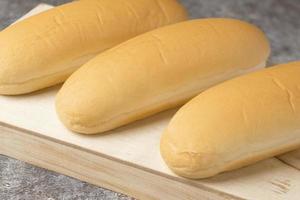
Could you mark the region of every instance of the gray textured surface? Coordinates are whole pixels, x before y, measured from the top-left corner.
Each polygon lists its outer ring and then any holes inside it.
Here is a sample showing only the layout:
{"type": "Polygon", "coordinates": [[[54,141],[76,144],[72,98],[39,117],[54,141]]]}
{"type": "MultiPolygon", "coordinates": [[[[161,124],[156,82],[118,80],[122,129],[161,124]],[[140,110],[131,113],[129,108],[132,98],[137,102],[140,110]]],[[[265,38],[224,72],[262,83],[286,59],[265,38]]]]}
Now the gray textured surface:
{"type": "MultiPolygon", "coordinates": [[[[252,22],[262,28],[267,34],[272,44],[272,55],[269,63],[280,63],[295,60],[300,60],[300,0],[225,0],[181,0],[185,6],[189,9],[192,17],[232,17],[241,19],[252,22]]],[[[23,199],[85,199],[126,200],[131,198],[110,191],[52,172],[0,155],[0,200],[10,199],[14,200],[23,199]]],[[[0,0],[0,29],[4,28],[9,24],[27,12],[40,2],[49,3],[53,5],[57,5],[68,1],[69,0],[0,0]]]]}

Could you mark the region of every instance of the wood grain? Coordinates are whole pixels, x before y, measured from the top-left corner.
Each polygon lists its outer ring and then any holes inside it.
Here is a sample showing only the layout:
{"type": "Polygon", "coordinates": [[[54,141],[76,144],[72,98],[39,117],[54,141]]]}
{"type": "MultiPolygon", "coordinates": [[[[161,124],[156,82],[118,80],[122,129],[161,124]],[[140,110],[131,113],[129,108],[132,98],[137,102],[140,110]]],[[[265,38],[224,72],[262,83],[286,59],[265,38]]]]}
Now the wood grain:
{"type": "MultiPolygon", "coordinates": [[[[160,135],[177,109],[165,112],[110,132],[104,135],[90,136],[81,135],[70,132],[63,126],[57,118],[54,107],[54,98],[60,86],[56,86],[33,94],[14,97],[0,96],[0,153],[9,156],[92,183],[104,187],[125,193],[141,199],[253,199],[272,199],[276,200],[283,199],[297,199],[300,195],[299,151],[294,152],[280,156],[280,160],[275,158],[263,161],[251,166],[220,175],[212,178],[198,181],[183,179],[173,174],[162,161],[159,152],[159,141],[160,135]]],[[[51,7],[43,5],[34,10],[30,15],[51,7]]]]}

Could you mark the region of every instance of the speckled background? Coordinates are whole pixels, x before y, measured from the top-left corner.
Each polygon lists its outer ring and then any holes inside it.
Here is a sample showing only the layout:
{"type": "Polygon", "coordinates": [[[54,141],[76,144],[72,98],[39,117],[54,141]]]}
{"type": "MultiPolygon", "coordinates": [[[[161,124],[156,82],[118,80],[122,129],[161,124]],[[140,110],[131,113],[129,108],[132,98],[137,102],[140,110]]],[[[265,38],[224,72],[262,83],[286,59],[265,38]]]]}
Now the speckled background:
{"type": "MultiPolygon", "coordinates": [[[[193,18],[206,17],[229,17],[242,19],[256,24],[266,32],[272,44],[272,54],[269,63],[273,64],[296,60],[300,60],[300,0],[224,0],[180,0],[189,10],[193,18]]],[[[132,198],[103,189],[78,180],[30,165],[23,162],[0,155],[0,200],[23,200],[46,199],[50,200],[55,199],[62,199],[66,200],[73,199],[86,199],[121,200],[127,200],[132,198]]],[[[0,30],[4,28],[38,4],[42,2],[57,5],[67,2],[69,0],[0,0],[0,30]]]]}

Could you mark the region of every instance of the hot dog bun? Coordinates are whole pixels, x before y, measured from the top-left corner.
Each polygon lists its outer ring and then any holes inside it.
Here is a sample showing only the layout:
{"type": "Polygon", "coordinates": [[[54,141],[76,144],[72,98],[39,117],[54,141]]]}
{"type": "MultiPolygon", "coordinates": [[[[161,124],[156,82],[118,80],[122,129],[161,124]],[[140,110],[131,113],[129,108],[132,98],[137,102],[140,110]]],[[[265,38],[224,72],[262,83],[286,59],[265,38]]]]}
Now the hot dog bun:
{"type": "Polygon", "coordinates": [[[159,112],[182,104],[208,87],[238,75],[263,68],[270,51],[268,42],[264,34],[254,26],[242,21],[230,19],[202,19],[188,21],[165,27],[146,33],[130,40],[98,56],[86,64],[71,76],[61,89],[56,99],[57,113],[64,124],[71,130],[82,133],[91,134],[107,131],[112,129],[159,112]]]}
{"type": "Polygon", "coordinates": [[[294,149],[300,146],[300,62],[292,62],[294,63],[283,64],[237,78],[218,85],[204,92],[193,99],[181,108],[175,115],[161,138],[161,154],[169,167],[176,173],[181,176],[195,179],[209,177],[225,171],[236,169],[256,162],[294,149]]]}
{"type": "Polygon", "coordinates": [[[27,93],[63,82],[68,76],[80,66],[101,52],[126,40],[140,34],[156,28],[162,26],[185,20],[187,18],[185,9],[175,0],[81,0],[63,5],[29,18],[15,24],[0,32],[0,94],[13,95],[27,93]]]}

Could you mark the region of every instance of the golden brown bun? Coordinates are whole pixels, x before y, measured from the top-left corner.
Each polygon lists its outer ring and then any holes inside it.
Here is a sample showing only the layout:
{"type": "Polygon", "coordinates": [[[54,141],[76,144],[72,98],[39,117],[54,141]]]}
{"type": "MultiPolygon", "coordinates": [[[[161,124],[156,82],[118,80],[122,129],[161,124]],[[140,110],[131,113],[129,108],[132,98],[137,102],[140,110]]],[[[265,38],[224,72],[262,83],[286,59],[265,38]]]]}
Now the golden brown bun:
{"type": "Polygon", "coordinates": [[[209,89],[196,97],[189,102],[178,111],[163,134],[161,140],[161,154],[169,167],[178,175],[194,179],[209,177],[225,171],[236,169],[256,162],[291,150],[300,146],[300,61],[291,63],[280,65],[234,79],[221,84],[209,89]]]}
{"type": "Polygon", "coordinates": [[[162,26],[185,20],[187,18],[185,9],[175,0],[82,0],[63,5],[24,20],[15,24],[0,32],[0,94],[13,95],[27,93],[63,82],[70,74],[80,66],[101,52],[126,40],[140,34],[156,28],[162,26]]]}
{"type": "Polygon", "coordinates": [[[230,19],[204,19],[200,20],[193,20],[172,25],[152,31],[132,39],[98,56],[86,64],[71,76],[58,94],[56,101],[57,111],[62,122],[71,130],[82,133],[92,134],[106,131],[182,104],[208,87],[235,76],[263,67],[270,51],[268,42],[264,34],[257,27],[241,21],[230,19]]]}

